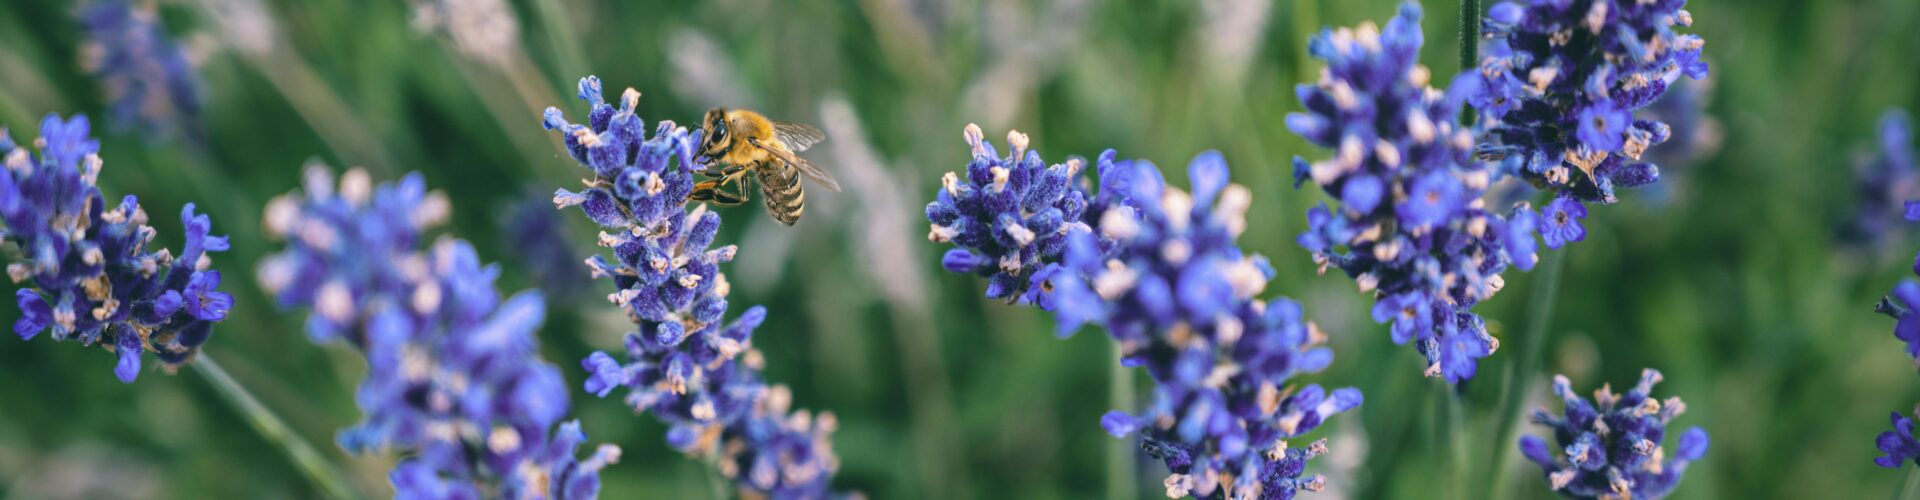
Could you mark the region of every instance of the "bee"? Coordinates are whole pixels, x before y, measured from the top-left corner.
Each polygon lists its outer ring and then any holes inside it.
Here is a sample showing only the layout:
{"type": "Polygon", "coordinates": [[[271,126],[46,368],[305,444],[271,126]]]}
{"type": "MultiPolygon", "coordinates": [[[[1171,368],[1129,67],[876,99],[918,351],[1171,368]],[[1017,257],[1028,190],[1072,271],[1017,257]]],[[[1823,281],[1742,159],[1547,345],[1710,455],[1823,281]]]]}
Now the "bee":
{"type": "Polygon", "coordinates": [[[805,196],[801,173],[829,191],[840,192],[839,184],[828,173],[796,154],[827,138],[823,132],[814,126],[771,120],[752,110],[715,108],[707,112],[703,120],[703,137],[699,161],[709,167],[702,173],[710,179],[696,184],[690,198],[723,206],[734,206],[747,202],[754,181],[758,181],[763,203],[772,218],[784,225],[794,225],[803,213],[805,196]]]}

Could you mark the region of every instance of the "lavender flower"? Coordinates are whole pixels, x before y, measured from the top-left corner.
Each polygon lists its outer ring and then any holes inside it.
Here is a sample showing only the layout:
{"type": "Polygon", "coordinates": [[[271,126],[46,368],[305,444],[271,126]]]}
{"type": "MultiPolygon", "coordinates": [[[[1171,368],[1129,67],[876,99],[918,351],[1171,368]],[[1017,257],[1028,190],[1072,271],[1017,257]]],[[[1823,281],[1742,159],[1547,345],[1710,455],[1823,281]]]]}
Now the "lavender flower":
{"type": "Polygon", "coordinates": [[[32,142],[37,154],[14,142],[4,129],[0,129],[0,159],[6,170],[0,177],[0,236],[20,252],[6,273],[20,288],[16,295],[20,316],[13,329],[25,341],[50,328],[55,341],[75,340],[86,345],[98,345],[117,354],[116,375],[121,381],[131,383],[140,372],[142,351],[153,351],[170,371],[191,360],[210,336],[212,325],[225,319],[234,302],[230,295],[218,290],[222,275],[211,268],[210,253],[229,249],[225,236],[212,236],[209,217],[195,214],[191,202],[180,213],[187,236],[178,258],[165,248],[150,252],[147,246],[157,234],[134,195],[125,196],[116,206],[108,206],[96,183],[104,165],[84,115],[66,121],[50,113],[40,124],[41,137],[32,142]]]}
{"type": "Polygon", "coordinates": [[[1633,498],[1658,499],[1671,492],[1691,462],[1698,460],[1708,451],[1708,434],[1699,427],[1692,427],[1680,437],[1674,454],[1669,458],[1662,446],[1667,425],[1686,408],[1677,396],[1661,401],[1650,397],[1650,391],[1662,378],[1658,370],[1646,369],[1635,387],[1623,395],[1615,395],[1606,385],[1600,389],[1591,403],[1574,392],[1565,376],[1555,376],[1553,390],[1566,403],[1562,416],[1556,416],[1544,408],[1538,409],[1531,415],[1534,422],[1551,428],[1559,449],[1551,451],[1545,441],[1535,436],[1523,436],[1519,443],[1522,453],[1530,460],[1541,466],[1553,490],[1568,498],[1633,498]]]}
{"type": "Polygon", "coordinates": [[[752,348],[751,334],[766,318],[765,308],[752,307],[731,321],[725,321],[730,285],[718,265],[733,260],[738,248],[731,245],[711,249],[722,219],[703,205],[687,209],[694,173],[705,168],[692,162],[698,133],[661,121],[650,139],[634,110],[640,93],[630,88],[623,93],[618,109],[604,100],[599,79],[590,76],[579,81],[579,97],[592,105],[585,124],[568,123],[559,109],[547,108],[545,126],[560,132],[573,158],[594,174],[584,191],[557,190],[554,201],[560,208],[579,206],[588,217],[610,231],[601,233],[599,243],[614,250],[614,261],[597,254],[586,261],[595,278],[610,278],[618,291],[607,297],[624,310],[637,327],[626,335],[625,363],[605,352],[596,352],[581,362],[590,375],[584,388],[600,398],[625,387],[627,403],[637,411],[652,414],[668,425],[667,442],[684,453],[713,463],[747,493],[778,498],[817,498],[829,495],[829,483],[839,464],[828,438],[837,425],[834,414],[791,410],[791,393],[784,386],[768,386],[760,378],[764,357],[752,348]]]}
{"type": "Polygon", "coordinates": [[[1007,157],[999,157],[993,145],[985,139],[978,126],[968,126],[964,135],[972,151],[972,161],[968,164],[965,180],[951,172],[944,176],[935,200],[927,205],[926,214],[932,226],[928,239],[937,243],[951,243],[955,246],[942,257],[943,266],[951,272],[988,277],[987,297],[1015,301],[1025,294],[1045,263],[1058,261],[1070,231],[1087,227],[1081,220],[1088,203],[1085,193],[1072,187],[1082,166],[1078,158],[1047,166],[1036,151],[1029,149],[1028,137],[1015,131],[1007,139],[1013,149],[1007,157]]]}
{"type": "Polygon", "coordinates": [[[1862,246],[1873,246],[1886,239],[1887,235],[1895,229],[1901,209],[1899,202],[1915,194],[1916,182],[1915,160],[1912,143],[1913,133],[1910,119],[1902,110],[1894,109],[1886,112],[1880,121],[1878,129],[1878,154],[1868,161],[1861,162],[1857,168],[1856,189],[1861,199],[1855,214],[1843,227],[1841,236],[1843,241],[1862,246]]]}
{"type": "Polygon", "coordinates": [[[1165,482],[1170,497],[1290,498],[1298,491],[1319,491],[1325,478],[1303,475],[1306,461],[1327,451],[1324,438],[1302,448],[1290,448],[1287,442],[1317,428],[1327,418],[1361,404],[1361,392],[1349,387],[1328,392],[1317,385],[1287,386],[1293,375],[1316,373],[1331,363],[1332,351],[1322,346],[1327,337],[1303,318],[1300,305],[1284,298],[1268,302],[1257,299],[1273,273],[1264,257],[1246,255],[1233,242],[1246,227],[1245,213],[1253,197],[1246,187],[1228,184],[1228,167],[1218,152],[1201,153],[1189,166],[1193,194],[1166,187],[1157,168],[1146,162],[1113,162],[1109,151],[1099,165],[1103,182],[1099,205],[1098,235],[1080,230],[1071,234],[1063,270],[1050,278],[1052,308],[1066,321],[1079,320],[1072,311],[1089,311],[1085,318],[1101,324],[1123,348],[1125,366],[1144,366],[1156,382],[1154,404],[1137,415],[1114,410],[1102,418],[1103,427],[1117,437],[1140,432],[1144,448],[1174,472],[1165,482]]]}
{"type": "Polygon", "coordinates": [[[121,128],[133,126],[157,137],[182,132],[194,139],[202,103],[194,70],[185,53],[160,24],[158,13],[149,5],[138,5],[130,0],[93,0],[79,15],[88,38],[82,48],[82,65],[99,80],[109,104],[113,124],[121,128]]]}
{"type": "Polygon", "coordinates": [[[1692,24],[1692,15],[1683,9],[1686,0],[1518,0],[1496,4],[1483,21],[1483,34],[1491,40],[1484,45],[1476,91],[1472,91],[1472,104],[1479,110],[1490,139],[1478,153],[1488,159],[1503,160],[1506,169],[1543,188],[1568,193],[1582,200],[1615,203],[1615,187],[1639,187],[1659,180],[1658,167],[1639,161],[1648,148],[1667,141],[1672,132],[1665,123],[1635,118],[1633,111],[1654,102],[1682,75],[1698,80],[1707,75],[1707,65],[1700,60],[1703,39],[1674,31],[1692,24]]]}
{"type": "Polygon", "coordinates": [[[1383,31],[1369,23],[1350,29],[1325,30],[1311,41],[1310,53],[1328,64],[1318,83],[1298,85],[1296,92],[1307,112],[1288,115],[1288,128],[1310,142],[1337,151],[1333,157],[1314,163],[1295,157],[1295,186],[1311,181],[1337,200],[1336,207],[1319,206],[1308,211],[1309,228],[1296,241],[1312,253],[1323,271],[1336,267],[1355,279],[1361,291],[1377,295],[1372,317],[1379,323],[1391,322],[1396,343],[1412,343],[1427,360],[1426,376],[1443,376],[1453,384],[1475,375],[1477,360],[1491,354],[1499,344],[1470,309],[1503,287],[1502,273],[1510,263],[1529,270],[1535,262],[1533,212],[1523,203],[1512,210],[1513,223],[1485,209],[1482,196],[1495,172],[1472,156],[1473,134],[1456,122],[1463,90],[1471,87],[1471,78],[1462,77],[1446,95],[1428,85],[1430,71],[1416,62],[1422,39],[1419,4],[1405,2],[1383,31]]]}
{"type": "MultiPolygon", "coordinates": [[[[1920,282],[1910,278],[1902,281],[1876,306],[1876,311],[1896,319],[1894,336],[1905,343],[1907,356],[1920,361],[1920,282]]],[[[1898,468],[1908,461],[1920,462],[1920,441],[1916,441],[1913,432],[1913,420],[1894,411],[1891,415],[1892,431],[1883,432],[1876,437],[1877,446],[1884,456],[1876,458],[1875,463],[1883,467],[1898,468]]],[[[1905,205],[1905,218],[1911,222],[1920,222],[1920,201],[1907,201],[1905,205]]],[[[1882,142],[1890,142],[1884,126],[1893,121],[1883,121],[1882,142]]],[[[1913,272],[1920,276],[1920,256],[1916,256],[1913,272]]],[[[1892,154],[1908,154],[1906,148],[1902,147],[1888,152],[1892,154]]],[[[1905,134],[1899,134],[1894,140],[1905,139],[1905,134]]],[[[1915,407],[1916,414],[1920,414],[1920,406],[1915,407]]]]}
{"type": "Polygon", "coordinates": [[[1137,414],[1116,410],[1102,416],[1101,426],[1116,437],[1140,433],[1143,448],[1174,472],[1163,482],[1172,497],[1290,498],[1298,491],[1318,491],[1325,484],[1321,475],[1304,476],[1306,461],[1327,451],[1324,438],[1304,448],[1288,448],[1288,441],[1316,428],[1328,417],[1359,405],[1362,395],[1352,387],[1329,392],[1316,385],[1288,387],[1292,375],[1320,372],[1332,359],[1323,334],[1303,320],[1300,305],[1284,298],[1269,303],[1256,298],[1273,274],[1264,257],[1245,255],[1233,242],[1246,226],[1245,213],[1253,197],[1246,187],[1228,184],[1228,168],[1218,152],[1203,153],[1189,165],[1193,194],[1169,188],[1152,163],[1115,160],[1116,152],[1108,150],[1097,158],[1100,192],[1091,196],[1079,182],[1080,160],[1045,167],[1023,133],[1008,134],[1016,154],[1001,160],[976,125],[967,126],[964,136],[973,152],[968,182],[948,173],[928,212],[935,240],[957,244],[942,261],[950,271],[988,276],[991,297],[1038,306],[1057,315],[1061,337],[1073,334],[1087,324],[1100,325],[1122,346],[1126,367],[1145,367],[1156,382],[1155,403],[1137,414]]]}
{"type": "Polygon", "coordinates": [[[535,331],[544,319],[545,308],[541,293],[529,290],[502,301],[494,287],[499,268],[481,264],[470,244],[443,236],[424,252],[419,249],[422,232],[446,218],[449,206],[443,194],[427,192],[418,173],[376,188],[364,170],[350,170],[341,177],[336,191],[330,171],[316,164],[306,171],[305,190],[279,197],[268,205],[265,221],[269,235],[288,238],[288,249],[264,259],[258,273],[263,286],[286,307],[310,308],[306,333],[319,344],[345,340],[367,357],[369,373],[355,394],[365,420],[339,434],[340,446],[355,453],[397,449],[407,454],[388,477],[400,498],[593,498],[599,493],[598,471],[619,459],[620,448],[604,444],[585,460],[575,459],[576,448],[585,440],[577,422],[560,423],[570,410],[566,387],[558,368],[539,359],[535,331]]]}
{"type": "Polygon", "coordinates": [[[581,296],[592,287],[587,276],[578,272],[580,262],[577,256],[580,252],[571,241],[576,234],[552,207],[547,198],[543,195],[538,197],[530,197],[513,202],[504,216],[505,247],[530,270],[533,277],[545,292],[557,298],[569,298],[581,296]]]}

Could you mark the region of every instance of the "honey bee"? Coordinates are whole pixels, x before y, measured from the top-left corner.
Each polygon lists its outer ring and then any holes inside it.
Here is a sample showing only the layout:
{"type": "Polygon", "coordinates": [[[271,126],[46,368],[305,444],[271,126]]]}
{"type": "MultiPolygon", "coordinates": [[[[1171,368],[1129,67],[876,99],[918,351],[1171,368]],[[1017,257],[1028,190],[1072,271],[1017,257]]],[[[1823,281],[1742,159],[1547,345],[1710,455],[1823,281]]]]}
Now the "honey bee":
{"type": "Polygon", "coordinates": [[[840,192],[839,184],[828,173],[796,154],[827,138],[823,132],[814,126],[771,120],[754,111],[735,109],[715,108],[707,112],[703,120],[703,139],[699,161],[710,166],[702,173],[710,179],[696,184],[690,198],[696,201],[706,201],[727,207],[746,203],[754,181],[758,181],[763,203],[772,217],[783,225],[794,225],[803,213],[805,195],[800,178],[802,174],[830,191],[840,192]]]}

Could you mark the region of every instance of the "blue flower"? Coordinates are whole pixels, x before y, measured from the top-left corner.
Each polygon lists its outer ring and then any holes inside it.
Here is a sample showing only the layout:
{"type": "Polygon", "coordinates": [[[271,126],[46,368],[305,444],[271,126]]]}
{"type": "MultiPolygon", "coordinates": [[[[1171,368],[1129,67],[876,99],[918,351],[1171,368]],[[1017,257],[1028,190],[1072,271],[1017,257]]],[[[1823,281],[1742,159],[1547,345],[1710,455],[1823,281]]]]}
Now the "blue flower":
{"type": "Polygon", "coordinates": [[[1532,421],[1551,428],[1559,449],[1551,449],[1545,440],[1531,435],[1520,438],[1519,446],[1524,456],[1541,467],[1552,489],[1568,498],[1662,498],[1673,490],[1690,464],[1704,456],[1709,442],[1706,431],[1693,426],[1680,437],[1676,449],[1670,454],[1662,448],[1667,425],[1686,408],[1677,396],[1661,401],[1650,397],[1651,388],[1661,380],[1660,372],[1648,368],[1632,391],[1617,395],[1604,385],[1591,403],[1574,392],[1566,376],[1555,376],[1552,390],[1566,403],[1562,415],[1554,415],[1543,408],[1533,412],[1532,421]]]}
{"type": "Polygon", "coordinates": [[[1486,209],[1482,196],[1497,172],[1473,157],[1473,132],[1457,123],[1461,103],[1477,79],[1457,77],[1451,91],[1444,93],[1429,86],[1430,71],[1416,62],[1422,39],[1419,4],[1407,2],[1383,30],[1370,25],[1325,30],[1309,42],[1310,53],[1327,64],[1325,76],[1317,83],[1299,85],[1295,91],[1307,112],[1287,116],[1289,129],[1312,143],[1335,151],[1333,157],[1315,162],[1296,157],[1294,175],[1297,187],[1310,181],[1340,201],[1337,207],[1316,207],[1308,211],[1309,229],[1295,240],[1313,254],[1322,271],[1336,267],[1354,279],[1362,292],[1375,293],[1374,320],[1391,324],[1396,343],[1411,343],[1426,360],[1426,374],[1459,383],[1472,375],[1474,361],[1490,354],[1498,345],[1470,309],[1502,288],[1501,274],[1513,262],[1530,269],[1535,259],[1531,212],[1524,206],[1516,208],[1514,223],[1486,209]]]}
{"type": "MultiPolygon", "coordinates": [[[[1916,185],[1920,180],[1916,175],[1914,153],[1912,145],[1913,133],[1910,119],[1902,110],[1894,109],[1885,112],[1879,123],[1877,136],[1878,150],[1871,160],[1856,166],[1856,190],[1860,199],[1853,216],[1841,229],[1842,241],[1851,245],[1871,247],[1887,240],[1887,236],[1897,227],[1901,209],[1900,202],[1916,195],[1916,185]]],[[[1908,205],[1908,214],[1912,215],[1912,207],[1908,205]]]]}
{"type": "Polygon", "coordinates": [[[1624,145],[1626,131],[1633,115],[1626,110],[1619,108],[1615,102],[1608,100],[1596,102],[1580,110],[1577,138],[1593,149],[1604,151],[1614,151],[1624,145]]]}
{"type": "Polygon", "coordinates": [[[1877,448],[1886,455],[1874,459],[1877,465],[1887,468],[1900,468],[1910,461],[1920,462],[1920,440],[1916,440],[1914,433],[1914,420],[1897,412],[1893,412],[1890,417],[1893,430],[1880,433],[1876,439],[1877,448]]]}
{"type": "Polygon", "coordinates": [[[1607,204],[1617,201],[1615,188],[1644,186],[1658,180],[1658,170],[1652,163],[1639,163],[1648,149],[1669,140],[1671,129],[1659,121],[1635,119],[1633,111],[1654,102],[1682,76],[1697,80],[1706,76],[1708,66],[1699,59],[1704,42],[1699,36],[1676,32],[1676,28],[1692,26],[1693,16],[1683,8],[1686,0],[1620,1],[1515,0],[1496,4],[1482,21],[1482,34],[1488,38],[1469,99],[1478,110],[1489,140],[1479,148],[1481,157],[1505,161],[1507,169],[1540,186],[1607,204]]]}
{"type": "Polygon", "coordinates": [[[706,168],[693,162],[693,149],[699,133],[662,121],[649,137],[635,113],[639,92],[626,89],[618,108],[605,102],[600,81],[592,76],[580,80],[579,97],[592,105],[585,124],[569,123],[557,108],[546,110],[545,127],[560,132],[573,158],[591,173],[590,187],[582,192],[557,191],[554,200],[560,208],[579,206],[588,218],[610,230],[600,235],[600,246],[612,248],[612,259],[597,254],[586,261],[593,277],[610,279],[617,291],[607,297],[624,311],[636,328],[626,334],[624,358],[597,351],[580,362],[589,374],[584,389],[600,398],[626,388],[625,402],[637,411],[650,414],[667,424],[667,443],[685,454],[709,460],[747,494],[775,498],[817,498],[826,496],[838,462],[828,438],[838,424],[832,413],[791,409],[791,391],[761,380],[762,354],[752,348],[752,334],[766,319],[766,309],[754,306],[727,321],[730,286],[719,265],[732,261],[738,249],[732,245],[713,247],[722,219],[703,205],[687,208],[695,174],[706,168]]]}
{"type": "MultiPolygon", "coordinates": [[[[502,301],[494,285],[499,268],[481,263],[471,244],[444,236],[422,252],[422,232],[446,218],[449,204],[441,193],[428,193],[419,174],[411,174],[396,183],[374,186],[364,170],[347,171],[336,186],[328,169],[315,165],[306,172],[305,192],[281,196],[268,205],[265,221],[269,235],[288,239],[287,249],[263,260],[258,274],[264,289],[277,296],[282,306],[309,308],[308,334],[318,343],[346,339],[368,360],[368,375],[355,393],[364,420],[338,435],[341,446],[350,451],[401,450],[407,455],[388,476],[399,498],[481,498],[482,492],[509,498],[589,498],[598,492],[598,471],[619,458],[619,448],[604,444],[586,459],[574,458],[583,438],[576,423],[561,423],[569,408],[566,386],[557,367],[540,359],[535,334],[545,316],[545,303],[539,291],[522,292],[502,301]]],[[[188,295],[187,309],[221,310],[218,299],[188,295]]]]}
{"type": "Polygon", "coordinates": [[[194,214],[194,204],[186,204],[181,214],[186,233],[183,250],[177,257],[168,250],[147,247],[158,231],[147,225],[148,216],[132,194],[109,206],[96,184],[103,164],[85,116],[65,120],[51,114],[42,119],[38,154],[22,147],[0,129],[0,160],[6,168],[0,179],[0,237],[20,250],[21,259],[7,265],[8,278],[22,287],[15,294],[21,314],[13,329],[24,340],[50,330],[55,341],[73,340],[117,353],[114,373],[124,382],[132,382],[140,372],[142,352],[153,351],[169,370],[191,360],[211,334],[212,325],[225,319],[233,297],[218,290],[220,274],[212,270],[209,252],[226,251],[229,246],[225,236],[212,236],[209,217],[194,214]]]}
{"type": "Polygon", "coordinates": [[[1014,300],[1021,297],[1047,262],[1057,261],[1070,231],[1086,228],[1081,219],[1089,204],[1084,192],[1076,187],[1082,163],[1078,158],[1049,166],[1043,162],[1039,153],[1029,148],[1027,136],[1014,131],[1007,136],[1012,150],[1002,158],[976,125],[967,126],[964,136],[973,153],[964,178],[956,173],[946,173],[935,200],[927,205],[926,215],[931,224],[930,241],[955,245],[942,260],[948,271],[988,277],[987,297],[1014,300]]]}
{"type": "Polygon", "coordinates": [[[1548,247],[1557,249],[1569,243],[1583,241],[1586,233],[1581,221],[1587,214],[1584,204],[1571,196],[1559,196],[1542,209],[1541,216],[1547,224],[1540,231],[1543,240],[1548,247]]]}
{"type": "Polygon", "coordinates": [[[1164,481],[1169,496],[1287,498],[1299,491],[1317,491],[1325,485],[1322,476],[1305,474],[1306,461],[1327,451],[1324,439],[1300,448],[1286,443],[1313,430],[1330,417],[1358,406],[1363,398],[1357,389],[1326,390],[1317,385],[1290,386],[1292,376],[1321,372],[1333,359],[1324,334],[1303,318],[1301,306],[1287,299],[1259,300],[1273,271],[1263,257],[1246,254],[1233,242],[1246,227],[1246,211],[1253,197],[1247,187],[1228,184],[1228,167],[1219,152],[1199,154],[1188,167],[1193,193],[1169,188],[1157,168],[1145,161],[1115,161],[1110,151],[1099,159],[1100,190],[1087,211],[1087,229],[1069,231],[1064,256],[1037,272],[1029,301],[1057,314],[1063,336],[1088,323],[1101,325],[1123,349],[1122,365],[1144,367],[1156,382],[1154,403],[1138,414],[1116,409],[1100,418],[1101,427],[1117,437],[1140,434],[1143,448],[1174,472],[1164,481]]]}
{"type": "Polygon", "coordinates": [[[129,0],[93,0],[79,13],[86,35],[82,65],[98,80],[110,109],[112,121],[118,128],[135,127],[152,136],[183,134],[190,139],[198,139],[198,119],[203,106],[198,80],[184,50],[166,31],[157,12],[150,5],[129,0]]]}

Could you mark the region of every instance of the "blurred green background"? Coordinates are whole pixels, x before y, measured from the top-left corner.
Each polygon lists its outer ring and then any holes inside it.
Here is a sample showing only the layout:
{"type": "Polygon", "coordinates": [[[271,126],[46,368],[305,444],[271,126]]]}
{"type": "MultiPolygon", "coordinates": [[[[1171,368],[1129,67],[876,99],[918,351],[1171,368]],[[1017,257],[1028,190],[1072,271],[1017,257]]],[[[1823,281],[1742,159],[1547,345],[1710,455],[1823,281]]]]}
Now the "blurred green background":
{"type": "MultiPolygon", "coordinates": [[[[308,343],[298,314],[280,314],[251,278],[254,262],[279,248],[258,230],[264,202],[295,187],[304,162],[367,166],[379,180],[417,170],[454,201],[447,233],[474,241],[485,259],[502,263],[504,291],[541,286],[540,269],[504,227],[514,205],[544,200],[582,175],[538,122],[548,104],[580,117],[572,82],[597,73],[609,89],[640,88],[642,118],[692,123],[709,106],[753,107],[779,119],[820,124],[833,138],[808,155],[837,173],[847,192],[813,196],[804,222],[780,228],[753,205],[729,209],[721,240],[742,245],[729,271],[736,304],[766,304],[771,315],[755,342],[768,356],[768,379],[792,386],[797,406],[837,413],[838,486],[879,498],[1089,498],[1130,491],[1156,499],[1165,470],[1150,459],[1115,477],[1108,450],[1130,448],[1099,430],[1098,417],[1113,406],[1110,342],[1096,330],[1058,341],[1044,312],[983,300],[984,281],[941,272],[920,211],[944,174],[968,160],[961,127],[977,121],[992,139],[1018,128],[1053,162],[1110,148],[1159,163],[1177,186],[1192,155],[1218,148],[1257,197],[1243,247],[1269,256],[1280,273],[1267,294],[1297,298],[1333,339],[1335,365],[1307,381],[1363,389],[1367,403],[1321,430],[1334,450],[1311,467],[1329,477],[1329,490],[1308,498],[1431,498],[1444,488],[1478,488],[1496,443],[1486,438],[1513,348],[1497,352],[1463,393],[1457,439],[1444,439],[1438,381],[1420,378],[1421,360],[1368,318],[1369,303],[1344,276],[1320,276],[1292,240],[1320,193],[1290,187],[1290,158],[1328,156],[1285,131],[1295,84],[1318,77],[1305,41],[1323,26],[1387,20],[1396,2],[1340,0],[1093,1],[915,0],[510,1],[483,33],[435,21],[431,8],[395,1],[164,0],[154,6],[194,61],[206,107],[194,126],[204,139],[107,127],[102,86],[80,66],[84,38],[68,1],[14,0],[0,8],[0,121],[30,139],[43,113],[89,113],[103,142],[106,195],[138,194],[150,213],[170,214],[194,200],[235,247],[215,258],[239,304],[205,349],[373,497],[386,497],[390,457],[344,456],[332,436],[360,416],[350,396],[365,367],[349,349],[308,343]]],[[[1894,491],[1908,472],[1873,467],[1873,437],[1920,398],[1914,366],[1871,305],[1905,273],[1919,238],[1900,230],[1882,246],[1844,247],[1834,235],[1857,205],[1854,162],[1870,150],[1881,110],[1920,108],[1920,4],[1910,0],[1694,1],[1695,32],[1706,38],[1717,151],[1663,166],[1663,194],[1628,193],[1620,205],[1594,208],[1586,241],[1570,249],[1540,373],[1525,380],[1538,400],[1551,373],[1569,374],[1578,391],[1631,386],[1644,366],[1667,373],[1657,395],[1684,397],[1690,410],[1673,425],[1707,427],[1714,444],[1676,492],[1678,498],[1879,498],[1894,491]]],[[[110,376],[111,356],[97,349],[6,336],[0,360],[0,498],[310,498],[316,489],[198,375],[148,372],[128,386],[110,376]]],[[[574,406],[592,441],[618,443],[627,453],[603,475],[608,498],[711,497],[706,470],[662,444],[663,426],[619,403],[574,393],[574,406]]],[[[595,285],[583,290],[553,290],[541,349],[577,385],[578,360],[593,349],[615,349],[628,326],[595,285]]],[[[1424,62],[1441,75],[1457,71],[1457,3],[1426,2],[1424,62]]],[[[1535,277],[1512,270],[1505,292],[1478,308],[1502,339],[1524,326],[1535,277]]],[[[1514,457],[1508,480],[1521,499],[1549,497],[1538,470],[1514,457]]],[[[588,222],[571,212],[555,217],[578,258],[596,250],[588,222]]],[[[155,216],[163,244],[178,246],[178,219],[155,216]]]]}

